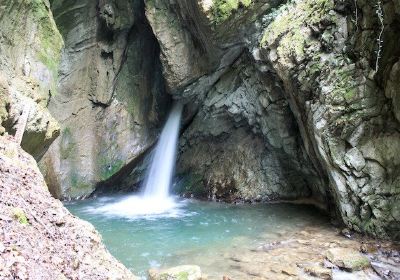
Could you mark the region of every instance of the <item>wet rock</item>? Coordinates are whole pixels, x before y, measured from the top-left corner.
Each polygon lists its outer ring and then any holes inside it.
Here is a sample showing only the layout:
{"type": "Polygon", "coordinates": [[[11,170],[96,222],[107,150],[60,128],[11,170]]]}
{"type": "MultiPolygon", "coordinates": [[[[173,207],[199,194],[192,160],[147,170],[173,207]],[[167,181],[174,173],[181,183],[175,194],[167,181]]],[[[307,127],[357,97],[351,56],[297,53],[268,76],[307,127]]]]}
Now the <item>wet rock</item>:
{"type": "Polygon", "coordinates": [[[376,272],[383,277],[387,279],[399,279],[400,275],[400,271],[399,264],[394,263],[380,262],[371,262],[371,265],[376,272]]]}
{"type": "Polygon", "coordinates": [[[310,275],[318,278],[323,279],[329,280],[332,279],[332,270],[328,268],[326,268],[317,263],[315,263],[313,264],[304,265],[303,267],[304,271],[310,275]]]}
{"type": "Polygon", "coordinates": [[[284,268],[280,271],[284,274],[290,276],[297,276],[298,274],[298,269],[295,267],[287,267],[285,268],[284,268]]]}
{"type": "MultiPolygon", "coordinates": [[[[392,113],[387,114],[390,106],[398,108],[398,95],[394,89],[398,83],[398,59],[396,54],[386,54],[391,57],[381,63],[377,74],[371,65],[374,59],[374,40],[380,31],[375,30],[372,15],[376,13],[372,5],[360,5],[363,15],[358,24],[365,24],[370,30],[350,27],[347,15],[339,13],[335,7],[335,1],[322,2],[311,0],[303,0],[282,6],[278,14],[266,27],[261,43],[260,55],[266,63],[271,65],[277,76],[281,79],[309,157],[321,176],[326,178],[341,218],[350,229],[369,233],[376,236],[398,239],[400,225],[396,210],[398,198],[399,175],[397,159],[391,157],[395,153],[400,142],[398,121],[392,113]],[[360,51],[369,45],[368,51],[356,58],[350,58],[345,50],[349,45],[360,51]],[[386,105],[386,96],[392,99],[393,103],[386,105]],[[381,80],[376,80],[375,74],[380,76],[381,80]],[[389,195],[383,198],[382,192],[389,195]],[[308,29],[312,30],[311,37],[308,29]]],[[[388,27],[387,33],[390,40],[399,41],[399,36],[392,36],[393,29],[388,27]]],[[[391,26],[390,21],[397,21],[390,15],[386,26],[391,26]]]]}
{"type": "Polygon", "coordinates": [[[352,167],[358,171],[361,171],[364,167],[366,163],[366,162],[361,152],[356,148],[353,148],[346,152],[344,159],[346,163],[348,166],[352,167]]]}
{"type": "Polygon", "coordinates": [[[360,253],[353,249],[345,248],[332,248],[327,251],[326,256],[329,261],[341,268],[346,269],[351,271],[355,271],[364,269],[370,266],[370,262],[368,258],[360,253]]]}
{"type": "Polygon", "coordinates": [[[149,276],[150,280],[204,280],[207,278],[203,278],[200,267],[195,265],[183,265],[179,266],[161,270],[153,269],[149,269],[149,276]]]}

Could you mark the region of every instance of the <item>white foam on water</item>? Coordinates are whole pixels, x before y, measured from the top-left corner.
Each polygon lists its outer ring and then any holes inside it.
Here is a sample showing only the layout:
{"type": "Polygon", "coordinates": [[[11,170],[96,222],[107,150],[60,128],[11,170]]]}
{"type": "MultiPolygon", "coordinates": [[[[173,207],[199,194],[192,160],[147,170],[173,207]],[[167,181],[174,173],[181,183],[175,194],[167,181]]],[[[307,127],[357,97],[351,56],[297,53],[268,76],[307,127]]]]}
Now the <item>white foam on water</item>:
{"type": "Polygon", "coordinates": [[[159,197],[147,197],[140,195],[131,195],[119,199],[112,203],[108,203],[98,207],[87,207],[86,212],[112,217],[117,217],[131,219],[138,219],[142,218],[147,219],[152,219],[165,217],[170,218],[175,218],[193,215],[193,213],[188,212],[183,209],[186,204],[186,201],[180,201],[172,196],[160,199],[159,197]]]}

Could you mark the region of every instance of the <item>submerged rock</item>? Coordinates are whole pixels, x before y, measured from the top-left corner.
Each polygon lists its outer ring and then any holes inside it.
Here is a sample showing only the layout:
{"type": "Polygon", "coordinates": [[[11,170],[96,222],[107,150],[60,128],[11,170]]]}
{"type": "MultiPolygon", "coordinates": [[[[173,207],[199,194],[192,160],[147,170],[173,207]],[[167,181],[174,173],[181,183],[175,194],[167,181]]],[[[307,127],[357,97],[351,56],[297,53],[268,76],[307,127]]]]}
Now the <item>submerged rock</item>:
{"type": "Polygon", "coordinates": [[[323,267],[319,264],[311,264],[303,266],[304,271],[308,274],[312,276],[316,277],[320,279],[324,279],[328,280],[332,279],[332,270],[328,268],[323,267]]]}
{"type": "Polygon", "coordinates": [[[200,267],[195,265],[182,265],[180,266],[174,267],[166,269],[161,270],[151,269],[149,270],[149,274],[150,280],[206,280],[207,278],[202,276],[200,267]]]}

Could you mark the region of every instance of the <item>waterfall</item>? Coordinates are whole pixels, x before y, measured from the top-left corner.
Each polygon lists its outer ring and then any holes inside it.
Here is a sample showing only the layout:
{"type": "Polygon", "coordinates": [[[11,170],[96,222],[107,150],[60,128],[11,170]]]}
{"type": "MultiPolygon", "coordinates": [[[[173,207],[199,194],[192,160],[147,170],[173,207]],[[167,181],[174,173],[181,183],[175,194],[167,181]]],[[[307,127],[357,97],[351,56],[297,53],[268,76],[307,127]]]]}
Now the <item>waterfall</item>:
{"type": "Polygon", "coordinates": [[[146,217],[152,218],[155,216],[164,216],[175,217],[183,215],[180,208],[184,202],[177,202],[174,197],[170,195],[169,191],[174,170],[180,123],[183,105],[177,102],[173,107],[159,139],[152,157],[150,166],[147,173],[144,181],[142,193],[138,195],[129,195],[115,200],[113,199],[107,204],[91,210],[98,213],[102,213],[106,215],[117,216],[132,219],[146,217]]]}
{"type": "Polygon", "coordinates": [[[152,159],[151,164],[144,182],[144,191],[143,196],[146,198],[166,199],[169,195],[169,189],[174,169],[177,145],[182,109],[182,104],[176,103],[173,108],[163,129],[155,150],[155,153],[152,159]]]}

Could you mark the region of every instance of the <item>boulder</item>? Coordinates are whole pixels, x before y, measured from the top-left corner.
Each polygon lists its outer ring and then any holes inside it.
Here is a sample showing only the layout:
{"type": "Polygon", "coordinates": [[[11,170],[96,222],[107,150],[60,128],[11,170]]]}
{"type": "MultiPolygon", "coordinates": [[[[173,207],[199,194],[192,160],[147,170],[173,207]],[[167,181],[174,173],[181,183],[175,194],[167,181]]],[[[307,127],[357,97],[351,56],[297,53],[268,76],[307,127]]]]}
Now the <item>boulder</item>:
{"type": "Polygon", "coordinates": [[[329,261],[341,268],[352,271],[356,271],[364,269],[370,266],[370,262],[368,258],[360,253],[353,249],[345,248],[333,248],[328,250],[326,256],[329,261]]]}
{"type": "Polygon", "coordinates": [[[162,270],[152,269],[149,270],[149,279],[152,280],[204,280],[207,278],[202,277],[201,270],[199,266],[195,265],[180,265],[182,266],[178,266],[162,270]]]}

